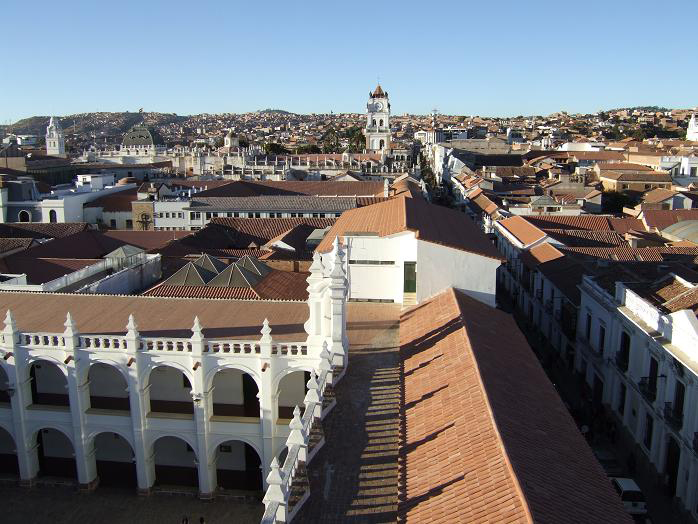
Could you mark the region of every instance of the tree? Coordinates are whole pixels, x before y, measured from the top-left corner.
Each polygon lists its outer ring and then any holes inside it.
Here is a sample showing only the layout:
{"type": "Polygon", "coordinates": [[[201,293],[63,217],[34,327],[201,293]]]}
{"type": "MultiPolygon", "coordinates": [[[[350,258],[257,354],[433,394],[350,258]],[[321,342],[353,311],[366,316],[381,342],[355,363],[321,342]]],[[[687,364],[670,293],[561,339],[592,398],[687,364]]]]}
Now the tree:
{"type": "Polygon", "coordinates": [[[603,213],[608,213],[613,214],[622,212],[624,207],[634,207],[639,202],[639,197],[630,193],[613,191],[607,191],[602,194],[602,209],[603,213]]]}
{"type": "Polygon", "coordinates": [[[305,144],[298,146],[295,150],[295,154],[316,154],[323,153],[321,149],[318,145],[314,144],[305,144]]]}
{"type": "Polygon", "coordinates": [[[348,150],[351,153],[359,153],[364,150],[365,142],[365,138],[361,127],[356,126],[348,129],[345,133],[346,139],[347,137],[349,143],[348,150]]]}
{"type": "Polygon", "coordinates": [[[336,132],[333,128],[330,128],[322,137],[321,141],[322,145],[322,153],[340,153],[340,145],[339,138],[336,132]]]}
{"type": "Polygon", "coordinates": [[[277,155],[290,153],[283,145],[273,142],[265,143],[264,150],[267,155],[277,155]]]}

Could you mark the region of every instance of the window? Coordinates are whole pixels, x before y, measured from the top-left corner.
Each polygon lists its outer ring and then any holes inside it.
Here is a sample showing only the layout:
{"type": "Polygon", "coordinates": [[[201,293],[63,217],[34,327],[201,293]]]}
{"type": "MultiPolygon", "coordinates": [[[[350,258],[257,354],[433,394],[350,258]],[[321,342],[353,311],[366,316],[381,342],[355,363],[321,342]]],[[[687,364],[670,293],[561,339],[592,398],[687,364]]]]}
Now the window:
{"type": "Polygon", "coordinates": [[[212,213],[208,212],[205,214],[205,218],[208,220],[211,219],[212,215],[212,213]]]}
{"type": "Polygon", "coordinates": [[[126,228],[129,229],[133,229],[133,221],[131,219],[127,219],[126,222],[126,228]]]}
{"type": "Polygon", "coordinates": [[[650,414],[646,414],[645,426],[645,430],[643,443],[645,447],[649,450],[651,450],[652,443],[653,425],[653,419],[650,414]]]}
{"type": "Polygon", "coordinates": [[[259,218],[261,217],[261,213],[257,212],[254,213],[254,218],[259,218]]]}
{"type": "Polygon", "coordinates": [[[605,342],[605,335],[606,333],[604,324],[599,326],[598,345],[598,352],[602,354],[603,354],[604,350],[605,342]]]}
{"type": "Polygon", "coordinates": [[[50,210],[49,213],[49,221],[52,223],[56,223],[57,221],[57,214],[55,210],[50,210]]]}
{"type": "Polygon", "coordinates": [[[620,346],[618,351],[616,360],[619,366],[623,371],[627,371],[629,362],[630,342],[630,337],[625,331],[621,331],[620,346]]]}
{"type": "Polygon", "coordinates": [[[28,210],[21,210],[18,215],[18,218],[19,222],[31,222],[31,216],[28,210]]]}
{"type": "Polygon", "coordinates": [[[170,218],[170,213],[168,212],[165,213],[165,218],[170,218]]]}
{"type": "Polygon", "coordinates": [[[587,341],[590,340],[592,322],[592,318],[591,314],[587,313],[586,318],[585,337],[587,341]]]}
{"type": "Polygon", "coordinates": [[[620,386],[619,398],[618,400],[617,411],[620,415],[624,415],[624,409],[626,400],[627,392],[627,388],[625,384],[621,383],[620,386]]]}
{"type": "Polygon", "coordinates": [[[183,212],[178,212],[177,215],[178,218],[183,218],[183,212]]]}
{"type": "Polygon", "coordinates": [[[373,260],[350,260],[349,263],[350,264],[379,265],[393,265],[396,263],[393,261],[389,261],[381,260],[383,261],[373,260]]]}
{"type": "Polygon", "coordinates": [[[111,219],[110,222],[110,227],[114,229],[117,227],[115,219],[111,219]]]}

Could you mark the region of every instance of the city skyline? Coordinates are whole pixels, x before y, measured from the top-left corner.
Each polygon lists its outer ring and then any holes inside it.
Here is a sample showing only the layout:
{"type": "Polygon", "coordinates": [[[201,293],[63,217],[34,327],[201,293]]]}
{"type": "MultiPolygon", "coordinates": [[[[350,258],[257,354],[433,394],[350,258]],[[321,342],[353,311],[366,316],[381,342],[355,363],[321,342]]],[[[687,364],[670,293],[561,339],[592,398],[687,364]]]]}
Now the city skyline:
{"type": "MultiPolygon", "coordinates": [[[[688,30],[672,32],[671,39],[651,32],[656,16],[649,3],[593,4],[585,11],[546,2],[530,6],[498,6],[443,4],[428,17],[413,16],[423,5],[357,3],[351,11],[324,4],[271,5],[271,15],[253,6],[209,3],[197,14],[202,22],[192,25],[192,11],[174,3],[139,5],[127,1],[114,13],[89,5],[68,9],[50,4],[40,6],[41,16],[27,18],[17,4],[8,6],[8,16],[17,22],[6,28],[8,40],[20,50],[5,57],[17,80],[1,87],[4,100],[12,101],[0,108],[1,123],[38,115],[145,109],[187,115],[206,113],[245,113],[271,107],[297,113],[362,113],[364,101],[358,93],[367,92],[379,81],[392,95],[394,114],[427,114],[435,107],[445,114],[502,116],[545,115],[555,112],[592,113],[604,109],[651,105],[688,108],[698,105],[693,89],[698,75],[685,64],[697,48],[688,30]],[[674,71],[680,81],[667,80],[675,75],[657,74],[655,64],[661,60],[663,72],[674,71]],[[37,76],[36,56],[41,57],[41,81],[37,76]]],[[[681,2],[673,4],[683,20],[698,13],[695,3],[681,2]]]]}

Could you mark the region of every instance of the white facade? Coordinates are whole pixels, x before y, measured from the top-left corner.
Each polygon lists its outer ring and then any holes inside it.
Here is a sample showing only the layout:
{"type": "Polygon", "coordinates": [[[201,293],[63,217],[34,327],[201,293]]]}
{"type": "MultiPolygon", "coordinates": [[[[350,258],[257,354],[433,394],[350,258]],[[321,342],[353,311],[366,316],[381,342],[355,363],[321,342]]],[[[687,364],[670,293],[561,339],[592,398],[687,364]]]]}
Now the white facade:
{"type": "Polygon", "coordinates": [[[367,106],[366,125],[364,133],[366,138],[366,150],[370,152],[390,151],[391,134],[389,122],[390,114],[390,105],[387,94],[378,86],[374,92],[370,96],[367,106]]]}
{"type": "Polygon", "coordinates": [[[698,141],[698,122],[694,113],[689,122],[687,129],[686,140],[689,141],[698,141]]]}
{"type": "Polygon", "coordinates": [[[683,310],[666,315],[622,283],[616,283],[615,294],[608,293],[588,277],[584,277],[581,287],[581,303],[578,322],[576,367],[591,387],[601,388],[603,401],[626,430],[659,475],[658,481],[672,489],[685,509],[698,518],[698,417],[698,319],[693,311],[683,310]]]}
{"type": "Polygon", "coordinates": [[[99,482],[98,469],[105,461],[126,467],[135,462],[135,476],[139,491],[151,491],[158,477],[172,470],[190,471],[198,483],[199,496],[212,497],[225,473],[241,473],[246,445],[255,451],[269,487],[264,501],[280,519],[284,518],[289,491],[299,462],[312,459],[308,446],[311,427],[332,405],[323,406],[324,389],[337,380],[333,370],[343,371],[347,367],[346,306],[346,280],[343,269],[344,253],[335,243],[330,264],[315,257],[309,278],[308,320],[305,324],[305,338],[278,343],[266,319],[259,327],[260,336],[236,340],[206,338],[198,318],[192,318],[191,338],[145,337],[138,332],[137,319],[131,315],[123,333],[81,334],[69,312],[62,333],[22,332],[9,310],[0,339],[0,382],[6,382],[7,402],[0,402],[0,428],[10,436],[16,451],[20,480],[27,485],[33,483],[48,458],[55,461],[74,459],[78,483],[88,490],[99,482]],[[288,449],[281,480],[277,458],[284,447],[288,449]],[[225,407],[246,409],[237,415],[224,412],[225,407]],[[305,371],[310,373],[307,390],[303,387],[305,371]],[[254,390],[245,393],[245,376],[254,390]],[[38,453],[42,453],[44,463],[41,467],[38,453]]]}
{"type": "Polygon", "coordinates": [[[65,156],[65,146],[63,130],[59,122],[52,116],[45,135],[47,155],[61,156],[65,156]]]}
{"type": "Polygon", "coordinates": [[[501,261],[473,253],[417,239],[414,232],[406,231],[394,235],[383,237],[345,234],[347,276],[349,283],[349,299],[356,300],[387,301],[407,305],[421,302],[451,287],[459,289],[476,299],[491,306],[495,306],[496,284],[496,273],[501,261]],[[414,271],[415,283],[413,292],[408,282],[410,271],[414,271]]]}

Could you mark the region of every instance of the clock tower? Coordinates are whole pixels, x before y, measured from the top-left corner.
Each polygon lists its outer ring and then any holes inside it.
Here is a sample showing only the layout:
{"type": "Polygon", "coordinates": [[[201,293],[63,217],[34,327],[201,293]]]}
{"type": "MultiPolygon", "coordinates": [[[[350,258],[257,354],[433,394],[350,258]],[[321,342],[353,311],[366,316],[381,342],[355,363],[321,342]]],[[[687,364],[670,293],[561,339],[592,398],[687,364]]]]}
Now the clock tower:
{"type": "Polygon", "coordinates": [[[390,105],[387,92],[384,92],[379,84],[374,91],[369,94],[369,99],[367,105],[367,119],[364,133],[366,140],[366,148],[367,152],[371,152],[390,151],[391,136],[389,123],[390,109],[390,105]]]}

